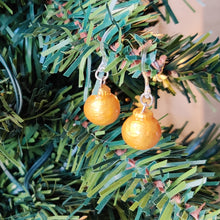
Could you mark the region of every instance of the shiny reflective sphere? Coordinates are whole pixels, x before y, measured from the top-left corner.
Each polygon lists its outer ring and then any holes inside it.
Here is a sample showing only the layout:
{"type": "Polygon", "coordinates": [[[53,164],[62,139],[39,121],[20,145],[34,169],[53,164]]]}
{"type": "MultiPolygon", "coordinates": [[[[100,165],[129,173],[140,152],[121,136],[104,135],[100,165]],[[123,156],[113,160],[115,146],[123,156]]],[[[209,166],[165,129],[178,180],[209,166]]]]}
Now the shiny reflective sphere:
{"type": "Polygon", "coordinates": [[[119,101],[116,96],[112,94],[109,87],[105,85],[102,85],[98,92],[98,95],[93,95],[89,96],[84,105],[84,113],[88,120],[93,123],[97,125],[108,125],[114,122],[118,117],[120,113],[120,105],[119,101]]]}
{"type": "Polygon", "coordinates": [[[153,117],[153,113],[148,109],[146,108],[142,114],[142,108],[137,108],[133,111],[133,115],[126,119],[122,127],[122,136],[124,140],[129,146],[138,150],[145,150],[151,148],[157,144],[161,136],[161,128],[157,120],[153,117]]]}

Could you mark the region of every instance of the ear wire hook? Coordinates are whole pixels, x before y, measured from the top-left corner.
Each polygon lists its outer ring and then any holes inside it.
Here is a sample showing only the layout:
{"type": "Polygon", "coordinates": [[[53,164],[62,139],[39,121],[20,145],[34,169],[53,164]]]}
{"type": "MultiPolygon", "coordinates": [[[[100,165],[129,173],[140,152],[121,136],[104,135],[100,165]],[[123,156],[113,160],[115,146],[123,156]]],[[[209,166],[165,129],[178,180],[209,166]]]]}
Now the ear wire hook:
{"type": "MultiPolygon", "coordinates": [[[[105,68],[106,68],[107,64],[108,61],[106,51],[105,53],[104,43],[106,39],[113,27],[114,26],[112,26],[108,28],[103,35],[100,44],[100,51],[102,55],[102,59],[100,64],[98,68],[95,73],[95,75],[96,79],[100,81],[100,85],[105,84],[106,81],[109,75],[109,72],[106,72],[104,76],[102,78],[98,76],[99,72],[104,72],[105,68]]],[[[117,2],[117,0],[112,0],[109,6],[107,4],[107,9],[108,9],[110,14],[111,14],[117,2]]]]}
{"type": "Polygon", "coordinates": [[[100,64],[98,68],[95,73],[95,75],[96,79],[100,81],[100,85],[104,83],[107,79],[109,75],[109,72],[106,72],[106,73],[102,78],[98,76],[99,71],[100,72],[104,72],[105,69],[107,65],[108,60],[107,57],[104,46],[104,42],[106,39],[108,35],[112,28],[112,25],[104,34],[101,40],[100,45],[100,51],[102,55],[102,59],[100,64]]]}
{"type": "Polygon", "coordinates": [[[145,82],[145,86],[144,93],[141,94],[140,99],[141,104],[143,105],[142,112],[143,113],[146,107],[148,107],[152,106],[153,102],[153,96],[151,94],[151,90],[149,84],[149,78],[146,74],[145,67],[146,56],[146,52],[145,48],[142,52],[141,63],[141,71],[145,82]],[[149,104],[142,99],[146,98],[144,99],[150,99],[150,103],[149,104]]]}

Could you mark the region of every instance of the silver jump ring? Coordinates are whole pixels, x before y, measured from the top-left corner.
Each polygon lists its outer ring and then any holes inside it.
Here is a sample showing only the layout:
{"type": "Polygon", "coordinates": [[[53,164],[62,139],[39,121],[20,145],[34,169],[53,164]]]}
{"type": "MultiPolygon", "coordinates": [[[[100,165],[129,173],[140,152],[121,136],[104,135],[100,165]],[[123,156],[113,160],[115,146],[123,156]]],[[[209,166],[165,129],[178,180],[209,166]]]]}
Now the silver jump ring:
{"type": "Polygon", "coordinates": [[[96,79],[100,81],[101,83],[106,81],[109,75],[109,72],[105,72],[104,76],[102,78],[98,76],[99,70],[99,68],[95,73],[95,75],[96,79]]]}
{"type": "Polygon", "coordinates": [[[148,107],[152,106],[153,102],[153,96],[151,94],[147,94],[147,96],[144,92],[140,97],[140,101],[143,106],[142,112],[144,112],[145,108],[148,107]],[[147,98],[151,100],[149,104],[148,103],[143,101],[143,98],[147,98]]]}

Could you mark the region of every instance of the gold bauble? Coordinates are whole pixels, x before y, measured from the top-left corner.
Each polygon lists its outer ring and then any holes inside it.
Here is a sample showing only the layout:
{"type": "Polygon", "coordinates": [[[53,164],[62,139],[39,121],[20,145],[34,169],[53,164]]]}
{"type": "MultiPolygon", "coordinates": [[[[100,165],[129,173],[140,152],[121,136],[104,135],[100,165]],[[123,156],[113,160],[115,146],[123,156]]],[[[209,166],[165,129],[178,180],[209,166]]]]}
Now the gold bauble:
{"type": "Polygon", "coordinates": [[[108,125],[116,121],[120,113],[120,104],[118,98],[114,95],[111,92],[110,88],[104,84],[102,84],[98,91],[98,95],[90,95],[86,101],[84,105],[84,113],[88,120],[93,123],[101,126],[108,125]]]}
{"type": "Polygon", "coordinates": [[[136,108],[131,116],[124,121],[122,128],[122,136],[124,140],[129,146],[138,150],[145,150],[151,148],[157,144],[161,136],[161,128],[157,120],[153,117],[153,113],[148,109],[146,108],[142,113],[142,108],[136,108]]]}

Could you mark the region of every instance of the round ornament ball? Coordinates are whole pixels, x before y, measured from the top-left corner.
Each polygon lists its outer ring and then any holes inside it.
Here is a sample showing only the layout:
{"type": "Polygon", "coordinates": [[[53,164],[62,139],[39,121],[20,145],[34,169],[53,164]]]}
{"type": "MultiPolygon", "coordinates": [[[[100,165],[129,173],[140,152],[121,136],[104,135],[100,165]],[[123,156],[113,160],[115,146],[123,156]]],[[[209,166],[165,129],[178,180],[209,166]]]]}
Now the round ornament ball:
{"type": "Polygon", "coordinates": [[[87,99],[84,105],[84,113],[88,120],[93,123],[97,125],[103,126],[108,125],[116,121],[120,113],[120,104],[118,98],[114,95],[111,92],[110,88],[104,84],[102,84],[98,91],[98,95],[90,95],[87,99]]]}
{"type": "Polygon", "coordinates": [[[129,146],[138,150],[145,150],[151,148],[157,144],[161,136],[161,128],[158,121],[153,117],[153,113],[148,109],[146,108],[142,113],[142,108],[135,108],[132,115],[126,119],[122,126],[122,136],[124,140],[129,146]]]}

